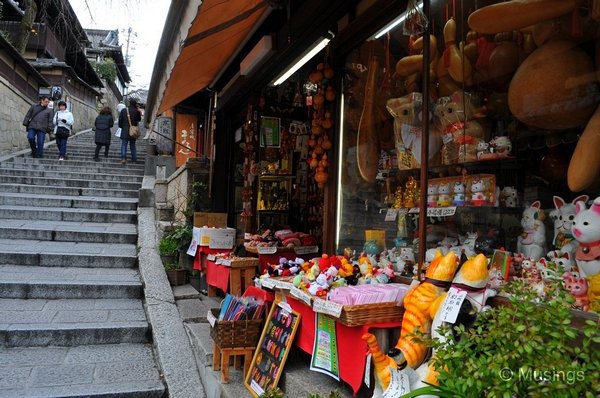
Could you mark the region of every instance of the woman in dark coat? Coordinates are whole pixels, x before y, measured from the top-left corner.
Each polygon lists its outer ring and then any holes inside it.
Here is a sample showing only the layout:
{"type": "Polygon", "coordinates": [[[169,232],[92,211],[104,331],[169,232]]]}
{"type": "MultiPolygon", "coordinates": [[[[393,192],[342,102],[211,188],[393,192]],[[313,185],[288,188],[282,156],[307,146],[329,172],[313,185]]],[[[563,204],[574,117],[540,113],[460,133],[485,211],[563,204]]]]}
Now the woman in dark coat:
{"type": "Polygon", "coordinates": [[[95,152],[94,161],[99,161],[99,153],[102,146],[105,146],[105,155],[106,159],[108,156],[111,138],[111,128],[114,124],[114,119],[113,119],[111,111],[109,107],[105,107],[101,109],[99,114],[95,120],[95,139],[96,147],[95,152]]]}
{"type": "Polygon", "coordinates": [[[135,99],[130,99],[128,108],[122,109],[119,115],[118,122],[118,127],[122,128],[121,137],[121,163],[125,165],[127,154],[127,145],[129,144],[131,152],[131,158],[132,162],[137,162],[136,142],[136,138],[130,137],[129,133],[130,125],[137,126],[141,120],[141,114],[139,110],[135,99]]]}

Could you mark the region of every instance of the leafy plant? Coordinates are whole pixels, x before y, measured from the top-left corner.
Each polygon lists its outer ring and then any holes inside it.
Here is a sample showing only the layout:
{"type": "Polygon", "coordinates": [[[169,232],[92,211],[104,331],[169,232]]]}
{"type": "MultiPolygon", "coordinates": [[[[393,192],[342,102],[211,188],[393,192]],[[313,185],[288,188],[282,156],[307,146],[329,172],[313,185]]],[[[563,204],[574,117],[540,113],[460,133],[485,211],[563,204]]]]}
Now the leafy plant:
{"type": "Polygon", "coordinates": [[[286,396],[285,395],[278,386],[274,388],[268,389],[262,394],[261,394],[259,398],[283,398],[286,396]]]}
{"type": "Polygon", "coordinates": [[[160,255],[171,256],[176,255],[179,249],[177,241],[168,237],[163,237],[159,242],[158,250],[160,255]]]}
{"type": "Polygon", "coordinates": [[[430,386],[414,391],[408,397],[418,396],[422,394],[436,394],[443,397],[541,397],[552,396],[577,397],[581,396],[592,397],[598,392],[597,381],[600,377],[599,320],[587,320],[580,333],[572,325],[573,315],[570,309],[573,299],[558,283],[548,288],[546,301],[540,303],[535,292],[523,282],[514,282],[507,287],[511,303],[480,313],[472,326],[467,328],[463,325],[440,328],[440,332],[448,339],[444,343],[432,338],[427,341],[436,351],[432,361],[439,374],[439,387],[430,386]]]}
{"type": "Polygon", "coordinates": [[[175,243],[178,251],[186,251],[190,244],[193,236],[192,231],[193,233],[192,225],[187,224],[177,226],[168,233],[163,239],[169,240],[175,243]]]}
{"type": "Polygon", "coordinates": [[[341,394],[336,390],[335,390],[331,392],[326,396],[322,396],[319,394],[309,394],[308,398],[341,398],[341,394]]]}
{"type": "Polygon", "coordinates": [[[92,60],[92,64],[100,77],[104,79],[109,82],[113,82],[116,78],[117,74],[116,64],[112,58],[106,58],[102,61],[97,62],[92,60]]]}
{"type": "Polygon", "coordinates": [[[182,269],[178,262],[174,261],[168,261],[170,262],[165,262],[163,265],[165,270],[173,270],[182,269]]]}

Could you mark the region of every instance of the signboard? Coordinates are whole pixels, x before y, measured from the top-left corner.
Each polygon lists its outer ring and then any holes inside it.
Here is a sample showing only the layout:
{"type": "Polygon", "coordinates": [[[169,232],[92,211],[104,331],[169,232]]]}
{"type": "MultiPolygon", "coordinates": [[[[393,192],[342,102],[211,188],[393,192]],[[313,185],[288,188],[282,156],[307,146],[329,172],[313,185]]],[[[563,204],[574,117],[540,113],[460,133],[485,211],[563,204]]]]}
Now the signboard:
{"type": "Polygon", "coordinates": [[[156,134],[154,134],[155,139],[157,148],[157,152],[160,154],[169,154],[173,153],[173,118],[164,116],[156,118],[156,134]]]}
{"type": "Polygon", "coordinates": [[[178,113],[176,116],[176,138],[175,153],[176,167],[179,167],[186,163],[187,159],[196,156],[195,152],[197,144],[197,115],[193,114],[182,114],[178,113]]]}
{"type": "Polygon", "coordinates": [[[300,319],[300,314],[293,311],[288,311],[278,305],[272,305],[251,363],[248,372],[245,376],[244,384],[254,397],[258,397],[268,390],[276,387],[280,378],[298,327],[300,319]]]}
{"type": "Polygon", "coordinates": [[[335,320],[320,313],[316,313],[315,320],[315,330],[316,330],[310,366],[310,369],[316,371],[329,375],[339,381],[338,349],[335,325],[335,320]]]}
{"type": "Polygon", "coordinates": [[[280,118],[268,117],[261,117],[260,126],[260,147],[280,147],[281,136],[280,129],[280,118]]]}

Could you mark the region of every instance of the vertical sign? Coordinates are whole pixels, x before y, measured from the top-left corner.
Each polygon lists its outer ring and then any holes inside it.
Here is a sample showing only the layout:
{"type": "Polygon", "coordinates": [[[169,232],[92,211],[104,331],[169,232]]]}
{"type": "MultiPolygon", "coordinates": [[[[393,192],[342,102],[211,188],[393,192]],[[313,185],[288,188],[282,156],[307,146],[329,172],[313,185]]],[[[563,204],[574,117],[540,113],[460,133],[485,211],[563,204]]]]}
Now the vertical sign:
{"type": "Polygon", "coordinates": [[[338,352],[335,324],[335,320],[321,313],[315,313],[315,336],[311,361],[310,368],[312,370],[327,374],[339,381],[339,375],[338,352]]]}
{"type": "Polygon", "coordinates": [[[162,116],[157,118],[156,122],[157,126],[155,137],[157,148],[157,152],[160,154],[170,154],[174,152],[173,135],[173,118],[171,117],[162,116]]]}
{"type": "Polygon", "coordinates": [[[268,117],[261,117],[260,126],[260,147],[280,147],[281,136],[280,127],[280,118],[268,117]]]}
{"type": "Polygon", "coordinates": [[[197,115],[183,114],[176,114],[176,142],[175,151],[176,167],[179,167],[184,164],[188,158],[197,156],[194,152],[196,148],[197,132],[197,115]]]}
{"type": "Polygon", "coordinates": [[[258,397],[268,390],[276,387],[280,377],[300,321],[300,314],[293,311],[289,311],[274,303],[267,318],[251,364],[248,372],[245,376],[244,384],[254,397],[258,397]]]}

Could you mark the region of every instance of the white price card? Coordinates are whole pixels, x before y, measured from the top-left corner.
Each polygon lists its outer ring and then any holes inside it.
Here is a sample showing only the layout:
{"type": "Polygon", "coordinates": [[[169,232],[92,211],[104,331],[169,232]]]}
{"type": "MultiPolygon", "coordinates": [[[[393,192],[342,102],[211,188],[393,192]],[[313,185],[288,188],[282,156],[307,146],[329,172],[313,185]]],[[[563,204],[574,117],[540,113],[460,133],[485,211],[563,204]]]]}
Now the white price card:
{"type": "Polygon", "coordinates": [[[400,209],[394,208],[389,208],[386,213],[384,221],[394,221],[396,218],[398,214],[398,210],[400,209]]]}
{"type": "Polygon", "coordinates": [[[452,286],[449,290],[440,310],[440,319],[444,322],[455,323],[462,303],[466,297],[467,291],[463,290],[459,290],[452,286]]]}
{"type": "Polygon", "coordinates": [[[301,255],[313,253],[318,253],[318,246],[314,245],[316,246],[304,246],[294,247],[294,250],[297,255],[301,255]]]}
{"type": "Polygon", "coordinates": [[[215,261],[216,257],[214,254],[208,254],[207,256],[207,260],[210,261],[215,261]]]}
{"type": "Polygon", "coordinates": [[[427,210],[427,216],[430,217],[442,217],[451,216],[455,215],[456,211],[456,206],[451,206],[447,207],[429,207],[427,210]]]}
{"type": "Polygon", "coordinates": [[[261,279],[261,285],[263,288],[267,288],[272,289],[275,287],[275,282],[273,279],[266,277],[268,278],[261,279]]]}
{"type": "Polygon", "coordinates": [[[207,315],[207,320],[211,327],[214,327],[215,321],[216,323],[216,319],[215,317],[212,313],[210,309],[209,308],[207,315]]]}
{"type": "Polygon", "coordinates": [[[253,379],[251,380],[251,384],[250,386],[257,396],[260,396],[264,394],[265,392],[261,386],[253,379]]]}
{"type": "Polygon", "coordinates": [[[311,306],[311,295],[305,292],[294,286],[290,291],[291,295],[307,304],[309,306],[311,306]]]}
{"type": "Polygon", "coordinates": [[[277,251],[277,247],[273,246],[264,246],[266,247],[259,246],[257,249],[258,254],[275,254],[277,251]]]}
{"type": "Polygon", "coordinates": [[[276,280],[276,288],[286,290],[290,290],[295,287],[294,286],[292,283],[284,281],[276,280]]]}
{"type": "Polygon", "coordinates": [[[343,305],[341,304],[326,300],[320,299],[315,299],[313,303],[313,310],[316,312],[322,313],[334,316],[334,317],[339,318],[343,309],[343,305]]]}
{"type": "Polygon", "coordinates": [[[410,386],[409,379],[407,374],[401,370],[394,369],[390,367],[391,377],[390,383],[388,387],[381,397],[386,398],[397,398],[402,396],[410,392],[410,386]]]}
{"type": "Polygon", "coordinates": [[[369,353],[366,358],[365,365],[364,378],[364,382],[368,389],[369,387],[370,389],[370,381],[371,363],[372,355],[373,354],[369,353]]]}
{"type": "Polygon", "coordinates": [[[195,256],[197,251],[197,248],[200,241],[200,228],[194,227],[193,226],[192,239],[192,240],[187,251],[187,254],[191,256],[195,256]]]}
{"type": "Polygon", "coordinates": [[[287,301],[283,300],[281,300],[277,305],[289,314],[291,314],[293,311],[291,307],[287,301]]]}
{"type": "Polygon", "coordinates": [[[221,260],[217,260],[217,264],[220,264],[224,266],[230,267],[231,265],[231,260],[225,259],[219,259],[221,260]]]}

